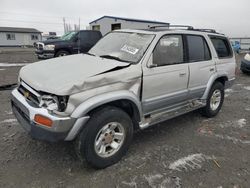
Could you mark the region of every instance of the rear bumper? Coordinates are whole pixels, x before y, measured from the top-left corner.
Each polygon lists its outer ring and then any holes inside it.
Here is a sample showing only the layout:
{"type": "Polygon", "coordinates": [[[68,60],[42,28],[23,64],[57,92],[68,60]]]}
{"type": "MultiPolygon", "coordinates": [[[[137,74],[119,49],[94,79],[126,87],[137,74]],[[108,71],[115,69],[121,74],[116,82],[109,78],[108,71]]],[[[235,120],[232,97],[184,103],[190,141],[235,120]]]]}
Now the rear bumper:
{"type": "Polygon", "coordinates": [[[39,108],[31,106],[28,102],[23,95],[21,95],[17,89],[16,89],[12,91],[11,98],[11,104],[13,112],[16,117],[18,121],[22,126],[32,137],[36,139],[48,141],[53,142],[64,140],[66,140],[66,139],[77,119],[69,117],[61,117],[54,115],[50,114],[45,108],[39,108]],[[53,122],[51,127],[47,127],[43,125],[37,124],[34,120],[34,118],[36,114],[38,114],[46,117],[52,120],[52,122],[53,122]]]}

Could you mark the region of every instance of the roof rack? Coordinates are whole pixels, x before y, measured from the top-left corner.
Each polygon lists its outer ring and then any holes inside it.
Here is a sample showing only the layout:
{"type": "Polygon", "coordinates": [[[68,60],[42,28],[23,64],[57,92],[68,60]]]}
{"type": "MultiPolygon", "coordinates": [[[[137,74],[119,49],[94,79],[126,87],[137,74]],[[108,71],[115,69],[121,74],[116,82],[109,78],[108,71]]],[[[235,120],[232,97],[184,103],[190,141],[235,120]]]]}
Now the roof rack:
{"type": "Polygon", "coordinates": [[[162,28],[167,27],[168,29],[172,27],[177,28],[185,28],[189,30],[195,29],[191,26],[185,25],[157,25],[155,26],[151,26],[150,29],[162,28]]]}
{"type": "Polygon", "coordinates": [[[150,29],[163,28],[164,28],[164,27],[168,29],[173,28],[182,28],[187,30],[198,31],[203,32],[214,33],[224,35],[224,34],[216,32],[216,30],[212,29],[202,29],[194,28],[193,26],[183,25],[159,25],[155,26],[151,26],[150,29]]]}
{"type": "Polygon", "coordinates": [[[208,32],[213,33],[217,33],[216,30],[212,29],[192,29],[195,31],[208,32]]]}

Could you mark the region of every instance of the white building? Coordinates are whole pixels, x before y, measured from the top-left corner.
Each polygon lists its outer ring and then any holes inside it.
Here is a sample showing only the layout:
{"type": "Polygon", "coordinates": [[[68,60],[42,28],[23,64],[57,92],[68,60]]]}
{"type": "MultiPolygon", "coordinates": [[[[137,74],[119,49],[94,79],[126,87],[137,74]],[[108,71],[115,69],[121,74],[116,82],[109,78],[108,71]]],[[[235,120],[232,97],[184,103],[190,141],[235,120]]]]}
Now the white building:
{"type": "Polygon", "coordinates": [[[90,29],[95,30],[99,30],[104,35],[109,32],[113,30],[120,29],[147,29],[152,26],[156,26],[160,25],[169,26],[169,23],[156,21],[144,20],[134,19],[117,17],[109,16],[104,16],[100,18],[93,21],[89,23],[90,27],[90,29]]]}
{"type": "Polygon", "coordinates": [[[41,34],[41,32],[35,29],[31,28],[23,28],[5,27],[0,27],[0,46],[33,46],[34,42],[36,42],[42,39],[41,34]]]}

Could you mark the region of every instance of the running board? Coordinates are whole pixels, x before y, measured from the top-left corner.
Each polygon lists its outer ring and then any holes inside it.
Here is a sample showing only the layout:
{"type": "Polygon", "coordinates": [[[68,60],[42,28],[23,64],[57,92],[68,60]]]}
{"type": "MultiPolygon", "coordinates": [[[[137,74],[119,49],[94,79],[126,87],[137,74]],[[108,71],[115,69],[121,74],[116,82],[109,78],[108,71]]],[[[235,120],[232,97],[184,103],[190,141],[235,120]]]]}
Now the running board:
{"type": "Polygon", "coordinates": [[[139,124],[140,129],[145,129],[151,126],[162,122],[176,117],[182,115],[200,108],[205,106],[206,104],[206,103],[200,100],[196,100],[191,102],[190,102],[185,105],[171,109],[172,110],[169,110],[154,114],[150,114],[150,116],[144,119],[144,121],[139,124]]]}

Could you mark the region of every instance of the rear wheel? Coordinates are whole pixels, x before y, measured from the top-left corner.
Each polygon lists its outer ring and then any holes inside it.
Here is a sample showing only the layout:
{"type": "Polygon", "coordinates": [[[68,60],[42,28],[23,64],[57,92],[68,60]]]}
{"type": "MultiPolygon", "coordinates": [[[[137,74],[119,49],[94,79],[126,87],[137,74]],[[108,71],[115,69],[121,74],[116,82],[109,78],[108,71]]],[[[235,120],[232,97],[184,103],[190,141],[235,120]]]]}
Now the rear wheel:
{"type": "Polygon", "coordinates": [[[69,52],[64,50],[61,50],[56,53],[56,57],[60,57],[69,55],[69,52]]]}
{"type": "Polygon", "coordinates": [[[113,164],[117,162],[125,155],[132,140],[133,134],[133,125],[131,120],[129,116],[125,112],[118,108],[114,107],[106,107],[99,110],[92,114],[90,119],[85,128],[79,136],[79,137],[76,141],[76,151],[81,160],[86,159],[87,163],[96,168],[104,168],[113,164]]]}
{"type": "Polygon", "coordinates": [[[217,115],[221,108],[224,100],[224,85],[220,82],[215,82],[210,91],[207,100],[206,105],[201,111],[203,115],[210,118],[211,117],[213,117],[217,115]]]}

